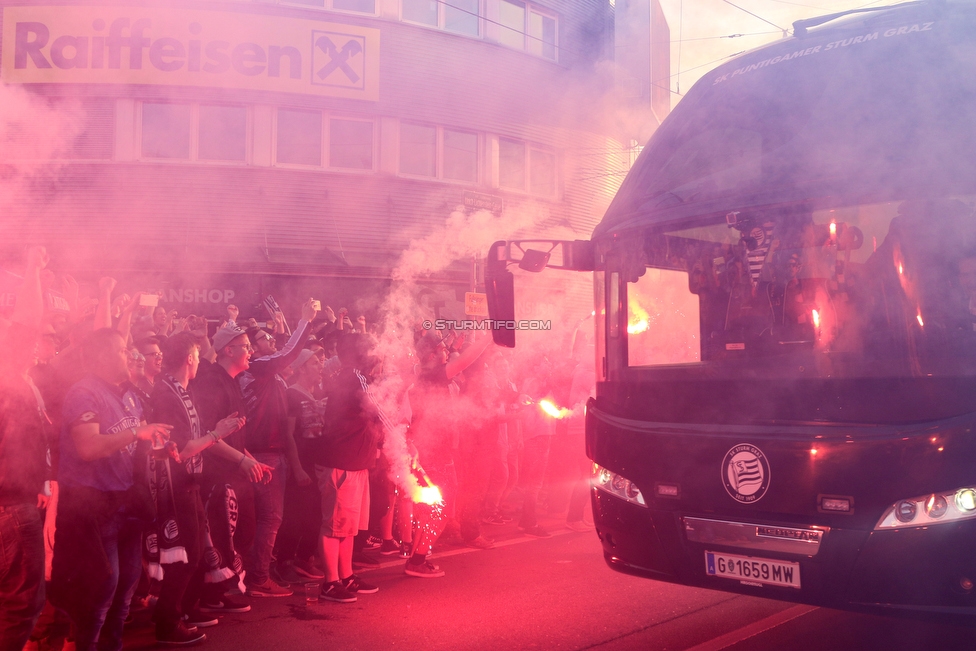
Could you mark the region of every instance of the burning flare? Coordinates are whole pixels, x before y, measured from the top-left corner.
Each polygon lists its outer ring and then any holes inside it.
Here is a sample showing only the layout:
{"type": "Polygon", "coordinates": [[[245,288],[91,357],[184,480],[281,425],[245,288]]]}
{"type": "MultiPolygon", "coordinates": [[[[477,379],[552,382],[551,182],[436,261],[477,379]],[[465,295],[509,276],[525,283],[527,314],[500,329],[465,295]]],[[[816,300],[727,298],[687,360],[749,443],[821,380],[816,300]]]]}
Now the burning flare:
{"type": "Polygon", "coordinates": [[[818,329],[820,328],[820,315],[818,310],[814,309],[812,312],[812,322],[815,328],[818,329]]]}
{"type": "Polygon", "coordinates": [[[632,298],[629,302],[629,307],[631,314],[627,327],[627,333],[630,335],[638,334],[649,330],[649,314],[632,298]]]}
{"type": "Polygon", "coordinates": [[[548,415],[553,418],[558,419],[564,418],[572,413],[571,410],[557,407],[550,399],[544,399],[538,402],[541,409],[548,415]]]}
{"type": "Polygon", "coordinates": [[[411,470],[417,481],[417,485],[412,491],[411,499],[414,503],[423,504],[434,506],[443,504],[443,497],[441,492],[437,486],[433,483],[419,464],[415,464],[411,470]]]}

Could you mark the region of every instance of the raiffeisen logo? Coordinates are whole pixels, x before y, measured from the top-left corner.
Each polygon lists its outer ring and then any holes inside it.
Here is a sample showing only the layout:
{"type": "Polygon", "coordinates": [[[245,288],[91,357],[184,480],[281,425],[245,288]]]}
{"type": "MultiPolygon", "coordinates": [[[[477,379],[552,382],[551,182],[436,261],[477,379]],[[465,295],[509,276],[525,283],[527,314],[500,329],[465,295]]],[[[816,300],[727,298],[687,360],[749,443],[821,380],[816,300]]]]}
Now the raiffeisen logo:
{"type": "Polygon", "coordinates": [[[189,10],[88,7],[6,7],[3,11],[2,79],[9,83],[128,83],[230,87],[315,94],[374,100],[378,98],[379,30],[350,25],[227,12],[222,13],[189,10]]]}

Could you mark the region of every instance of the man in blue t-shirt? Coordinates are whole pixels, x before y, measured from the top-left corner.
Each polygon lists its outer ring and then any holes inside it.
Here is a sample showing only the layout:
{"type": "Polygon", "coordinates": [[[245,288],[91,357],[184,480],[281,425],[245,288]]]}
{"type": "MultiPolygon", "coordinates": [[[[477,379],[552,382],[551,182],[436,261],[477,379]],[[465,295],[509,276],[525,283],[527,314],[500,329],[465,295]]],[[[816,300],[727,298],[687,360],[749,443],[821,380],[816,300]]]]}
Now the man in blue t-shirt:
{"type": "Polygon", "coordinates": [[[137,472],[133,457],[140,442],[161,444],[168,438],[171,425],[145,424],[139,399],[119,386],[128,378],[126,344],[119,332],[106,328],[93,332],[84,344],[84,353],[90,374],[72,387],[65,396],[60,441],[61,455],[58,477],[60,491],[52,574],[52,601],[67,612],[76,626],[76,648],[81,651],[118,651],[122,646],[122,629],[141,569],[141,532],[151,516],[144,473],[137,472]]]}

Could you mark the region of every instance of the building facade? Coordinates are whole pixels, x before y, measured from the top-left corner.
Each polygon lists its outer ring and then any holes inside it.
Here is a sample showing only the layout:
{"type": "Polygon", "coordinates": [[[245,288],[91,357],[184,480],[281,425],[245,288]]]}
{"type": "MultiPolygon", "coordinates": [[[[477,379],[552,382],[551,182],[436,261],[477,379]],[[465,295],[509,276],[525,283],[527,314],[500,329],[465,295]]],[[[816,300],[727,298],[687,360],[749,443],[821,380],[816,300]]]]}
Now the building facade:
{"type": "MultiPolygon", "coordinates": [[[[599,220],[628,167],[636,134],[646,134],[663,116],[638,94],[621,91],[614,62],[614,31],[627,31],[628,53],[643,34],[650,45],[651,29],[615,30],[613,6],[604,0],[292,0],[288,2],[150,3],[3,3],[0,78],[8,88],[27,92],[41,102],[37,122],[9,125],[0,158],[9,187],[0,233],[8,244],[39,240],[54,248],[65,265],[89,274],[112,273],[163,289],[164,304],[193,303],[181,312],[213,312],[228,302],[249,303],[272,291],[307,295],[306,285],[326,276],[347,303],[383,284],[403,249],[458,210],[488,209],[498,215],[499,239],[507,239],[506,218],[531,211],[541,232],[553,227],[585,238],[599,220]]],[[[433,280],[462,288],[471,282],[464,262],[433,280]]],[[[640,60],[626,78],[660,69],[667,42],[637,50],[659,53],[654,67],[640,60]]]]}

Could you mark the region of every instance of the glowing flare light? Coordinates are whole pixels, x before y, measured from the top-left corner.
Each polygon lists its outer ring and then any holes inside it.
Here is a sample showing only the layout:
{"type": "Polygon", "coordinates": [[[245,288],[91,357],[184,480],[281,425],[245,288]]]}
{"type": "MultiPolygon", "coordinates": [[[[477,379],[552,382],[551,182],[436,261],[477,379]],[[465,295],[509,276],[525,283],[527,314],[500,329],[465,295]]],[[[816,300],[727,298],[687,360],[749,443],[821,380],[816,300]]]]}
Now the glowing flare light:
{"type": "Polygon", "coordinates": [[[815,328],[820,329],[820,315],[818,310],[814,309],[812,312],[812,321],[815,328]]]}
{"type": "Polygon", "coordinates": [[[433,486],[418,487],[414,493],[413,502],[420,503],[431,505],[439,504],[443,502],[443,497],[440,490],[437,486],[431,485],[433,486]]]}
{"type": "Polygon", "coordinates": [[[419,504],[426,504],[432,506],[443,505],[443,495],[437,486],[433,483],[419,464],[415,464],[411,470],[417,481],[417,485],[412,491],[412,502],[419,504]]]}
{"type": "Polygon", "coordinates": [[[647,331],[649,327],[649,323],[646,319],[642,319],[636,323],[627,325],[627,333],[631,335],[638,334],[647,331]]]}
{"type": "Polygon", "coordinates": [[[547,399],[543,399],[538,403],[541,409],[549,416],[556,419],[561,419],[572,413],[571,410],[557,407],[553,402],[547,399]]]}

